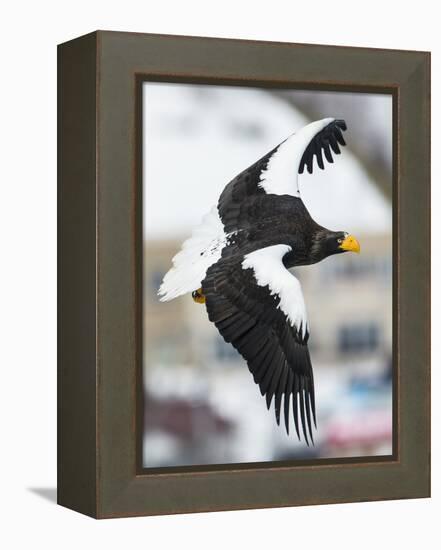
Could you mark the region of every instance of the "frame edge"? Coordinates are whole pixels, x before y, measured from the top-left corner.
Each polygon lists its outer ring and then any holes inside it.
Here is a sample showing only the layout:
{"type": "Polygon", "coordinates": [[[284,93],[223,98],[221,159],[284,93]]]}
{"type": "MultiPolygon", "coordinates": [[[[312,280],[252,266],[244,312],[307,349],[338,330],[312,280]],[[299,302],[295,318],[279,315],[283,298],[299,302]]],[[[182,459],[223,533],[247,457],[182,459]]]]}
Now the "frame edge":
{"type": "Polygon", "coordinates": [[[96,396],[97,373],[96,368],[96,133],[97,81],[96,77],[97,35],[92,33],[58,46],[58,104],[57,108],[58,152],[57,188],[58,196],[58,312],[58,322],[57,411],[58,415],[57,472],[57,502],[61,505],[92,517],[97,517],[96,396]]]}

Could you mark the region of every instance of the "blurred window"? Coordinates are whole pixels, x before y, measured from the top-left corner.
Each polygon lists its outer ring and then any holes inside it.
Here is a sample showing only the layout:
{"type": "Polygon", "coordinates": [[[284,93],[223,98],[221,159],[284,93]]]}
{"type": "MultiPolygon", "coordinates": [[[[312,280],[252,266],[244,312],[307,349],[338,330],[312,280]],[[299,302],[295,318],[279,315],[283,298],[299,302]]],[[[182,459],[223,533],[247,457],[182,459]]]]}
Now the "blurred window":
{"type": "Polygon", "coordinates": [[[379,328],[377,324],[373,323],[357,324],[348,326],[344,325],[339,328],[338,337],[338,345],[340,353],[370,352],[377,349],[379,345],[379,328]]]}
{"type": "Polygon", "coordinates": [[[349,256],[345,258],[338,258],[338,262],[324,262],[320,267],[322,280],[329,281],[332,277],[336,280],[340,280],[344,278],[358,279],[365,278],[375,278],[386,282],[390,281],[392,270],[392,262],[390,256],[356,258],[355,260],[349,256]]]}

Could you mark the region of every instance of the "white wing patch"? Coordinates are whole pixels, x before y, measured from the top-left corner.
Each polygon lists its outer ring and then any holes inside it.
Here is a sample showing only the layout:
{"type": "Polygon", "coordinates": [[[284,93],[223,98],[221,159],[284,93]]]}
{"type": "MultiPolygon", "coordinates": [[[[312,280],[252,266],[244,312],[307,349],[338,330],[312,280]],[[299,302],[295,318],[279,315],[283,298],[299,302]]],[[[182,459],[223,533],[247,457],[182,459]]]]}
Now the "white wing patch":
{"type": "Polygon", "coordinates": [[[310,123],[297,132],[288,137],[277,149],[270,159],[265,170],[261,172],[259,185],[267,194],[288,195],[299,197],[300,193],[298,185],[298,172],[303,153],[316,134],[322,130],[335,119],[333,118],[326,118],[310,123]]]}
{"type": "Polygon", "coordinates": [[[182,248],[172,259],[173,266],[165,275],[158,292],[161,301],[168,301],[186,293],[196,290],[200,287],[209,267],[220,259],[222,250],[228,242],[228,236],[224,231],[224,227],[220,218],[217,207],[213,207],[209,213],[204,217],[200,225],[193,229],[192,236],[183,243],[182,248]]]}
{"type": "Polygon", "coordinates": [[[308,328],[307,314],[302,291],[301,286],[297,278],[285,268],[282,262],[283,256],[291,250],[290,246],[281,244],[264,248],[248,254],[244,258],[242,265],[243,269],[253,269],[257,284],[260,286],[268,286],[272,295],[277,294],[280,298],[279,307],[287,317],[291,325],[302,331],[304,337],[308,328]]]}

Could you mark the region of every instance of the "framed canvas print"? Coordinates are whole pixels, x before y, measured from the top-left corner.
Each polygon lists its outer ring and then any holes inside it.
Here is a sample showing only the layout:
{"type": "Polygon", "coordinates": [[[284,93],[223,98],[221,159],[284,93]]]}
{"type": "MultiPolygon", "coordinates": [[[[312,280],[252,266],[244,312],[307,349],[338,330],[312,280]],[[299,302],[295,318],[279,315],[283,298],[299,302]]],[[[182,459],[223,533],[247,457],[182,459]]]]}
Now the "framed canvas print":
{"type": "Polygon", "coordinates": [[[98,31],[59,46],[59,396],[58,503],[97,518],[422,497],[430,496],[429,270],[430,266],[430,55],[424,52],[274,43],[98,31]]]}

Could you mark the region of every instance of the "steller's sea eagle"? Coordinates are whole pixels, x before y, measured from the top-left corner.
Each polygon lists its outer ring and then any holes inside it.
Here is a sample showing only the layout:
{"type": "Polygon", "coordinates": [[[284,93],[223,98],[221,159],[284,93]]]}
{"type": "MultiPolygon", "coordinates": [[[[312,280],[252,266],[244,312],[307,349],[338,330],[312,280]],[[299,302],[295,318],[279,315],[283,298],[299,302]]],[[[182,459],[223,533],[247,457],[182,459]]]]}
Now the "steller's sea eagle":
{"type": "Polygon", "coordinates": [[[299,418],[305,440],[308,445],[308,433],[312,442],[312,421],[316,424],[313,372],[308,347],[309,330],[305,305],[300,283],[288,269],[297,266],[313,264],[331,255],[348,251],[359,252],[360,246],[356,238],[343,231],[330,231],[313,220],[300,197],[297,174],[307,169],[312,174],[314,155],[319,168],[324,169],[324,158],[332,164],[332,152],[340,154],[339,144],[346,145],[341,132],[346,130],[345,120],[326,118],[310,123],[289,137],[252,165],[234,178],[223,190],[217,204],[194,230],[191,237],[183,243],[181,251],[173,258],[173,266],[165,276],[158,292],[163,302],[189,292],[197,303],[205,303],[209,319],[214,323],[226,342],[231,343],[247,362],[249,369],[266,400],[268,410],[274,396],[276,421],[279,425],[283,395],[284,421],[288,433],[291,407],[297,435],[300,439],[299,418]]]}

